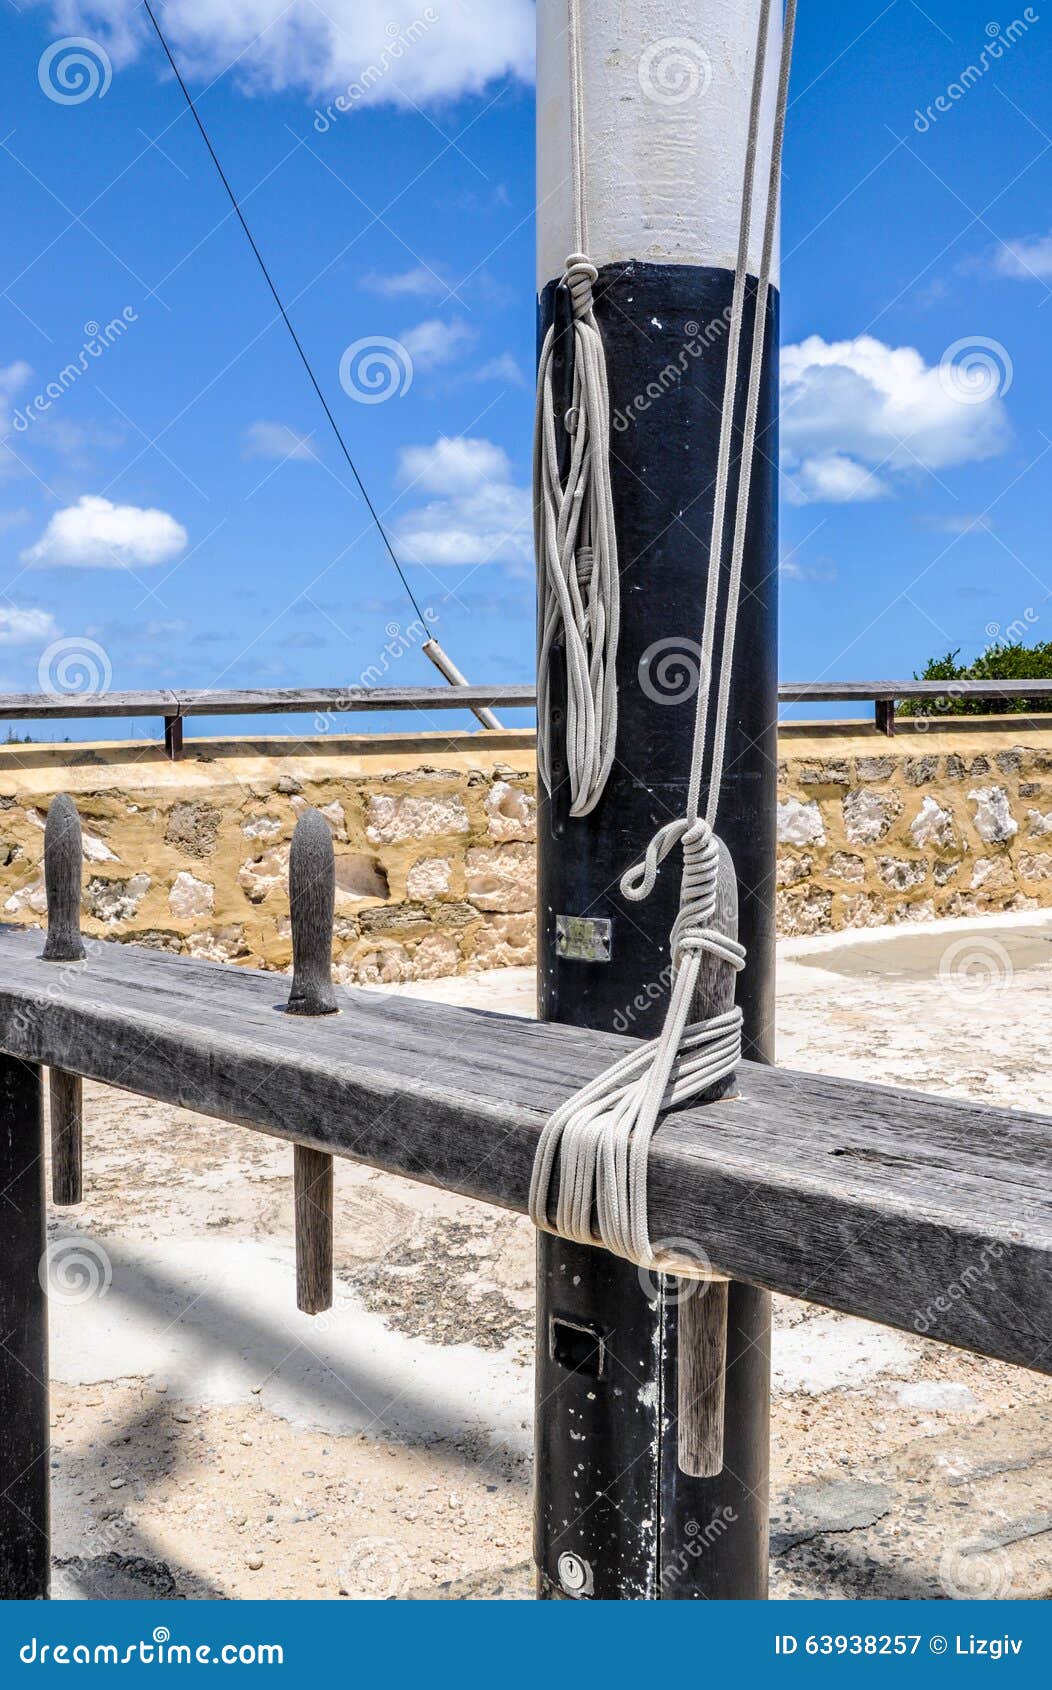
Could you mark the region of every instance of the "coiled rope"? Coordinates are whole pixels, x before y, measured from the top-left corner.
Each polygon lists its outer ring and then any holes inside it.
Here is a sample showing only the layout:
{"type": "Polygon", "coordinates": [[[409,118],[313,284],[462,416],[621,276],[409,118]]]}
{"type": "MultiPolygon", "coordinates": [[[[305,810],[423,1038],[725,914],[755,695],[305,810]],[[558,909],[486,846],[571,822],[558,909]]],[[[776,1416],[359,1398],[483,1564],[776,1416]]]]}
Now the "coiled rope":
{"type": "Polygon", "coordinates": [[[576,251],[568,257],[561,284],[568,289],[572,308],[574,346],[572,400],[564,425],[571,436],[570,462],[565,482],[561,476],[553,384],[556,326],[549,328],[540,354],[534,452],[535,544],[538,572],[538,763],[540,779],[552,791],[549,683],[550,664],[560,633],[564,642],[566,685],[565,741],[572,816],[582,816],[593,810],[605,787],[613,761],[617,726],[616,662],[620,616],[620,588],[609,460],[610,410],[605,352],[594,312],[593,288],[599,273],[588,257],[586,154],[579,0],[569,0],[571,148],[576,251]]]}
{"type": "Polygon", "coordinates": [[[623,896],[635,902],[648,898],[666,857],[680,844],[683,860],[680,909],[669,940],[673,974],[669,1006],[660,1035],[626,1057],[568,1099],[547,1121],[539,1141],[531,1180],[530,1215],[536,1227],[582,1243],[593,1243],[593,1213],[604,1247],[641,1265],[658,1266],[649,1237],[647,1176],[650,1144],[664,1111],[697,1096],[732,1074],[741,1058],[742,1015],[739,1006],[703,1021],[690,1021],[703,955],[714,955],[738,972],[745,966],[745,948],[714,928],[721,847],[714,831],[722,779],[735,640],[765,344],[766,315],[778,214],[778,191],[797,0],[786,2],[759,273],[757,283],[722,641],[718,641],[718,601],[746,289],[747,266],[763,90],[772,0],[762,0],[750,101],[742,197],[718,452],[700,664],[686,814],[661,828],[620,883],[623,896]],[[711,759],[704,815],[701,798],[717,642],[720,648],[711,759]],[[551,1215],[551,1183],[558,1160],[558,1187],[551,1215]]]}

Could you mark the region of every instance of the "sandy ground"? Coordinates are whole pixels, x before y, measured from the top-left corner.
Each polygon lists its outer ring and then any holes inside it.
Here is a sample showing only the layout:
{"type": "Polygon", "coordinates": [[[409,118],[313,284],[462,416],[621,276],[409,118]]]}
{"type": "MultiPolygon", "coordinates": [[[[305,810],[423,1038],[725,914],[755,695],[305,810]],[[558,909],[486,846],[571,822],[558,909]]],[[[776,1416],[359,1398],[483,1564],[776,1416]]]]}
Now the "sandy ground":
{"type": "MultiPolygon", "coordinates": [[[[56,1596],[529,1597],[533,1236],[526,1221],[345,1163],[337,1163],[337,1306],[313,1322],[295,1311],[291,1228],[292,1158],[287,1146],[187,1113],[91,1086],[86,1090],[86,1203],[51,1215],[56,1596]]],[[[772,1595],[1041,1597],[1052,1593],[1052,1386],[1043,1377],[791,1301],[776,1298],[772,1474],[772,1595]]],[[[1036,1110],[1052,1108],[1052,1062],[1044,1036],[1052,983],[1052,921],[1031,915],[795,942],[781,948],[779,1059],[788,1065],[889,1081],[1036,1110]]],[[[417,995],[531,1013],[532,973],[515,971],[409,987],[417,995]]]]}

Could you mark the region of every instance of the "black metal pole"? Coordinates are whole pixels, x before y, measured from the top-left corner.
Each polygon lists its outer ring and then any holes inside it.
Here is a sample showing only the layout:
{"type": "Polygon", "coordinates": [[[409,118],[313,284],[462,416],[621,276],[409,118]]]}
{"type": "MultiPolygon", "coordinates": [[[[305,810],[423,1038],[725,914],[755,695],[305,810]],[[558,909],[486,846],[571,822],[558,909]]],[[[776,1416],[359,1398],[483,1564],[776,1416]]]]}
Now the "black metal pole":
{"type": "Polygon", "coordinates": [[[50,1457],[45,1250],[46,1245],[42,1093],[40,1068],[0,1055],[0,1235],[4,1239],[0,1269],[0,1599],[45,1599],[50,1593],[50,1457]]]}
{"type": "MultiPolygon", "coordinates": [[[[556,767],[551,797],[542,793],[539,820],[539,1011],[543,1019],[652,1037],[660,1029],[669,987],[668,935],[679,903],[679,861],[671,858],[646,905],[624,901],[618,883],[660,825],[685,812],[732,275],[719,267],[628,262],[601,267],[595,304],[607,354],[613,422],[612,468],[622,595],[617,762],[601,802],[587,818],[569,818],[564,771],[556,767]]],[[[601,1251],[539,1236],[535,1552],[540,1596],[629,1599],[754,1598],[766,1596],[769,1433],[769,1297],[737,1283],[729,1295],[725,1465],[718,1478],[689,1478],[678,1469],[676,1445],[677,1314],[674,1296],[647,1297],[638,1270],[601,1251]]],[[[776,297],[772,294],[766,338],[766,367],[752,484],[727,753],[717,826],[737,869],[747,971],[738,978],[748,1052],[765,1060],[772,1055],[776,765],[776,297]]],[[[562,298],[552,284],[540,300],[542,334],[562,298]]],[[[560,744],[559,696],[553,700],[554,745],[560,744]]],[[[750,344],[751,308],[742,339],[750,344]]]]}

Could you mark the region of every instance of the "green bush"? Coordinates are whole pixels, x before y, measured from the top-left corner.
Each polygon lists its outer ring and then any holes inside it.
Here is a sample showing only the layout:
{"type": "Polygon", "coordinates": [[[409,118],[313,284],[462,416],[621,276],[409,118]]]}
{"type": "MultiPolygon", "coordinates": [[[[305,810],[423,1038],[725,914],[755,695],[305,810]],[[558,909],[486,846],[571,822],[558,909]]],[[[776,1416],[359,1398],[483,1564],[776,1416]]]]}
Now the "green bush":
{"type": "MultiPolygon", "coordinates": [[[[1030,646],[1017,642],[993,645],[970,664],[958,663],[959,649],[930,660],[921,675],[914,675],[915,679],[945,681],[1008,679],[1016,680],[1052,679],[1052,645],[1051,641],[1030,646]]],[[[1034,698],[1020,697],[1003,700],[955,695],[951,683],[945,696],[937,699],[909,699],[898,704],[896,713],[904,716],[1029,714],[1052,712],[1052,698],[1034,698]]]]}

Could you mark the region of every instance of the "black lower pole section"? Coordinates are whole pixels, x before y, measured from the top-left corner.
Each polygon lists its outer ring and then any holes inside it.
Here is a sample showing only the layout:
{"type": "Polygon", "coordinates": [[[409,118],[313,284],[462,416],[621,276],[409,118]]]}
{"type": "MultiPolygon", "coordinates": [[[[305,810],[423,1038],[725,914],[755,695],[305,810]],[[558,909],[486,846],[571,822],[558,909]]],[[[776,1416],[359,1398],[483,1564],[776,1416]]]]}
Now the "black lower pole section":
{"type": "MultiPolygon", "coordinates": [[[[617,761],[602,800],[588,818],[568,817],[558,670],[553,671],[553,793],[541,795],[539,818],[539,1013],[545,1019],[653,1038],[661,1027],[670,985],[668,935],[678,907],[680,859],[671,857],[645,905],[623,900],[618,882],[660,826],[685,813],[732,284],[731,272],[701,267],[630,264],[605,267],[594,290],[611,386],[613,488],[618,531],[622,613],[618,676],[620,718],[617,761]]],[[[768,1582],[769,1297],[741,1284],[729,1289],[725,1467],[716,1478],[687,1477],[677,1467],[677,1283],[655,1281],[603,1252],[541,1235],[538,1244],[535,1555],[542,1598],[627,1599],[764,1598],[768,1582]]],[[[738,987],[749,1055],[769,1060],[772,1053],[777,681],[776,301],[772,295],[766,341],[766,369],[752,482],[726,760],[717,827],[734,860],[739,886],[739,934],[749,953],[738,987]]],[[[564,305],[551,285],[541,300],[541,332],[564,305]]],[[[736,461],[728,506],[728,543],[736,490],[736,461]]],[[[706,1248],[704,1238],[670,1243],[706,1248]]],[[[751,306],[742,339],[751,340],[751,306]]]]}
{"type": "Polygon", "coordinates": [[[0,1267],[0,1599],[47,1599],[50,1585],[50,1437],[48,1387],[46,1276],[41,1269],[46,1247],[42,1092],[40,1069],[0,1055],[0,1236],[4,1240],[0,1267]]]}

